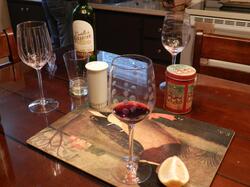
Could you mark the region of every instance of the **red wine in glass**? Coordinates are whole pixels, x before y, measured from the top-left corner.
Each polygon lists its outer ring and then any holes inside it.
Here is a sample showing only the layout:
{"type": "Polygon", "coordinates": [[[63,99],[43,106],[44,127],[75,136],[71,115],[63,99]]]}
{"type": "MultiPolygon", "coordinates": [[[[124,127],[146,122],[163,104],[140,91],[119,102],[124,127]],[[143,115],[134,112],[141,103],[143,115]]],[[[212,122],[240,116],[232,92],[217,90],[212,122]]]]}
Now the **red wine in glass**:
{"type": "Polygon", "coordinates": [[[149,108],[144,104],[139,102],[133,101],[129,101],[127,102],[123,102],[119,103],[114,107],[113,112],[120,120],[126,123],[130,123],[134,124],[137,123],[145,118],[150,112],[149,108]]]}

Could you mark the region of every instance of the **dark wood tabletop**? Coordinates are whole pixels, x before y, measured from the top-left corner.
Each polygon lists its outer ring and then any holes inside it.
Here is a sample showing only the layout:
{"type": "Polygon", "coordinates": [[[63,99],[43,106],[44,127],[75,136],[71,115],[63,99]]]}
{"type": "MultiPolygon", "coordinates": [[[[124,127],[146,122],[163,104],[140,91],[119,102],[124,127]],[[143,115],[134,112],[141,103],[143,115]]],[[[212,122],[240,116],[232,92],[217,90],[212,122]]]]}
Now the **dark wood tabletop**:
{"type": "MultiPolygon", "coordinates": [[[[33,70],[25,72],[20,80],[9,82],[0,83],[0,114],[1,118],[0,129],[0,186],[4,187],[15,186],[33,187],[68,186],[108,186],[110,185],[59,160],[40,151],[28,145],[25,141],[30,137],[67,113],[77,104],[87,102],[85,97],[80,100],[76,100],[69,95],[68,88],[68,82],[66,72],[62,58],[62,51],[57,52],[57,62],[58,68],[55,76],[51,77],[43,67],[43,79],[45,95],[57,99],[60,103],[59,109],[46,115],[40,115],[32,113],[28,110],[28,104],[33,100],[39,97],[39,92],[36,72],[33,70]]],[[[250,186],[250,86],[234,82],[203,75],[198,75],[196,86],[194,91],[193,110],[184,116],[207,122],[222,127],[234,130],[235,135],[221,165],[220,166],[211,186],[216,187],[237,187],[250,186]]],[[[164,79],[165,66],[155,65],[157,86],[164,79]]],[[[157,107],[163,107],[164,93],[157,89],[157,107]]]]}

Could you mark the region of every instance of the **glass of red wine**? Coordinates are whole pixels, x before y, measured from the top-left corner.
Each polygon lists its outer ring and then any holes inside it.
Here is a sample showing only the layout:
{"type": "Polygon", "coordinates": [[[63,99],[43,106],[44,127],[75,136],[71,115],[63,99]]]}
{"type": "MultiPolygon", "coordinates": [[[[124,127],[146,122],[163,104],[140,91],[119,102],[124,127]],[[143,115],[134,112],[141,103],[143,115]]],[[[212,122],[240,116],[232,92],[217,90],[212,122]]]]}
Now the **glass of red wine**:
{"type": "Polygon", "coordinates": [[[134,155],[133,148],[133,140],[134,128],[136,124],[146,118],[149,113],[153,110],[155,103],[155,78],[152,60],[144,56],[133,54],[129,54],[116,57],[112,62],[110,73],[109,85],[110,87],[109,101],[109,105],[112,109],[115,116],[121,121],[128,125],[128,156],[124,157],[126,167],[118,167],[112,171],[114,177],[121,182],[127,184],[135,184],[142,183],[150,177],[152,168],[148,165],[144,165],[138,164],[139,157],[134,155]]]}

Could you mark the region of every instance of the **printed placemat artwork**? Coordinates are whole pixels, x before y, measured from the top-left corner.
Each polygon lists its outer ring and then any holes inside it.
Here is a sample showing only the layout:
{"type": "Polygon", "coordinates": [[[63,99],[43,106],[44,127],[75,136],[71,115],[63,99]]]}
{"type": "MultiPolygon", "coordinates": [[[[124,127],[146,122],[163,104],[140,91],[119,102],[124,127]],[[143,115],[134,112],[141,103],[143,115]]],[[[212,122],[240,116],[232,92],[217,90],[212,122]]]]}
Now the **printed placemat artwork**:
{"type": "MultiPolygon", "coordinates": [[[[137,186],[154,187],[163,186],[158,180],[156,172],[156,167],[167,158],[171,156],[176,155],[181,158],[186,165],[190,175],[190,180],[186,187],[206,187],[210,185],[227,150],[234,135],[232,130],[217,127],[207,123],[179,116],[173,116],[160,109],[156,109],[148,118],[136,125],[134,135],[134,149],[136,154],[140,155],[141,162],[151,165],[153,169],[151,177],[145,182],[137,186]]],[[[121,157],[128,154],[128,142],[127,125],[119,121],[111,114],[107,112],[98,112],[86,107],[82,107],[67,114],[46,128],[42,130],[27,140],[27,143],[75,167],[115,186],[124,186],[116,181],[111,174],[111,170],[117,165],[122,164],[121,157]]]]}

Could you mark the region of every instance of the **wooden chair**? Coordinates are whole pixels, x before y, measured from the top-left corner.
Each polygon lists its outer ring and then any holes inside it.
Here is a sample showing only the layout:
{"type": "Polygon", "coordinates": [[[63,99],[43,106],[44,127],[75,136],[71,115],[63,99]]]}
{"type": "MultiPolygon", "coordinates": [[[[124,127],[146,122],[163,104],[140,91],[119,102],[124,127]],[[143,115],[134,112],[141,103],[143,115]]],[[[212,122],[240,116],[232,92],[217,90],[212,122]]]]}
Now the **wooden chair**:
{"type": "Polygon", "coordinates": [[[15,38],[13,32],[11,28],[9,28],[0,32],[0,82],[12,80],[16,80],[20,78],[21,74],[20,60],[18,56],[15,38]]]}
{"type": "MultiPolygon", "coordinates": [[[[238,64],[247,65],[242,68],[247,67],[250,71],[250,39],[235,37],[220,35],[209,33],[204,33],[198,30],[195,37],[194,52],[193,66],[198,71],[196,72],[209,75],[221,78],[243,83],[250,84],[250,72],[243,71],[238,69],[227,68],[226,62],[230,62],[234,63],[232,65],[238,64]],[[225,63],[222,67],[216,65],[216,60],[214,66],[201,63],[204,57],[206,59],[211,59],[223,61],[226,61],[225,63]]],[[[220,63],[217,61],[218,65],[220,63]]]]}

